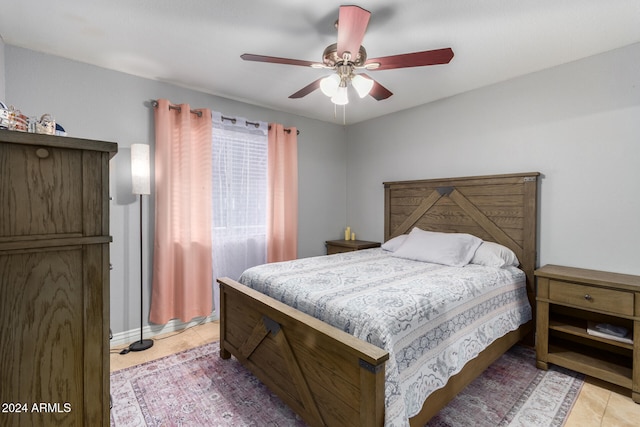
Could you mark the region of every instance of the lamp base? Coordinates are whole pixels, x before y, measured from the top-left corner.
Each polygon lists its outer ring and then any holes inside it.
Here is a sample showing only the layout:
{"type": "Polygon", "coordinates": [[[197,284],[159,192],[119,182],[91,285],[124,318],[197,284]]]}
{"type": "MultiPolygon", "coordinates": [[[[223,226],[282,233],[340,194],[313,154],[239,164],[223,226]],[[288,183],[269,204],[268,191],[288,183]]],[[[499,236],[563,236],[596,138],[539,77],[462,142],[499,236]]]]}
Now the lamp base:
{"type": "Polygon", "coordinates": [[[149,339],[145,339],[143,340],[137,341],[133,343],[129,346],[129,350],[132,351],[143,351],[153,346],[153,340],[149,339]]]}

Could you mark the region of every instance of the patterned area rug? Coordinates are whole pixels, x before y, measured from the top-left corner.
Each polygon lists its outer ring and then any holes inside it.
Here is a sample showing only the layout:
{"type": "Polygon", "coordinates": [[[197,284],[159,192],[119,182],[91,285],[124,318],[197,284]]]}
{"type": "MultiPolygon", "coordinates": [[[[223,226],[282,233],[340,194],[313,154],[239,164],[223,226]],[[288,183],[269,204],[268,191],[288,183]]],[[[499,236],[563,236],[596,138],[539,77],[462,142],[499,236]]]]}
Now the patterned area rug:
{"type": "MultiPolygon", "coordinates": [[[[304,422],[235,359],[221,360],[218,356],[220,345],[216,342],[112,373],[111,386],[113,405],[111,412],[111,427],[171,426],[288,426],[306,426],[304,422]]],[[[583,382],[583,376],[567,370],[551,368],[548,372],[535,369],[535,353],[532,349],[516,346],[498,360],[436,416],[428,425],[437,427],[482,426],[561,426],[574,403],[583,382]]]]}
{"type": "Polygon", "coordinates": [[[471,383],[428,423],[428,427],[457,427],[461,426],[488,427],[507,426],[540,427],[563,426],[584,382],[584,375],[552,365],[548,371],[538,370],[535,366],[535,350],[516,345],[495,362],[479,377],[471,383]]]}

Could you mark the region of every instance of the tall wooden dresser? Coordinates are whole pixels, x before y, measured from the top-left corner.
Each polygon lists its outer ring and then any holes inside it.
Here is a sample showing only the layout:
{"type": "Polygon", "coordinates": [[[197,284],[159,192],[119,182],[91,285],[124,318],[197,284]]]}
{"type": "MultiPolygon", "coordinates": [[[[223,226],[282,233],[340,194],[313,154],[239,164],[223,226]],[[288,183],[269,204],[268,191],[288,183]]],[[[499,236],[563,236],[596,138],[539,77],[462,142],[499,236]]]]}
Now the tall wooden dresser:
{"type": "Polygon", "coordinates": [[[109,426],[109,267],[109,160],[118,151],[115,143],[0,130],[0,405],[0,426],[109,426]]]}

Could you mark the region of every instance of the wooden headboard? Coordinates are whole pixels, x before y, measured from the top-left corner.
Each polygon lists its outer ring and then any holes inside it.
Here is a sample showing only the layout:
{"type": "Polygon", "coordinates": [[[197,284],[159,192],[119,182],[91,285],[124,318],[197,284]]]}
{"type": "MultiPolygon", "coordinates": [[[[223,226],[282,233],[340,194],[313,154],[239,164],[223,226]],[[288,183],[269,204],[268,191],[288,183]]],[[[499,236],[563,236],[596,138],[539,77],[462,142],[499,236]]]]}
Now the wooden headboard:
{"type": "Polygon", "coordinates": [[[385,182],[385,228],[384,232],[385,240],[408,232],[414,227],[432,231],[468,233],[479,237],[486,241],[497,242],[513,250],[521,263],[520,268],[526,273],[529,298],[533,306],[535,301],[534,272],[537,260],[537,204],[538,172],[530,173],[390,182],[385,182]]]}

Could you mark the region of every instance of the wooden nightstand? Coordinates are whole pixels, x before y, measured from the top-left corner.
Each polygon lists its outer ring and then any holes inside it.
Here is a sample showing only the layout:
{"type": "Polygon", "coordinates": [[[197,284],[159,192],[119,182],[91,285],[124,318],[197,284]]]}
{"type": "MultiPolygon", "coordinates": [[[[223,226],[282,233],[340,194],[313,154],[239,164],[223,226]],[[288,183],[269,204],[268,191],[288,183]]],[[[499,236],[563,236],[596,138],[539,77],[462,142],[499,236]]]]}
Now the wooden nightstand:
{"type": "Polygon", "coordinates": [[[640,276],[613,273],[584,269],[547,265],[534,272],[537,279],[536,362],[538,368],[547,370],[549,362],[613,383],[631,390],[632,399],[640,404],[640,276]],[[623,327],[631,332],[632,344],[588,334],[587,329],[588,323],[592,325],[604,323],[623,327]]]}
{"type": "Polygon", "coordinates": [[[331,240],[325,242],[327,250],[328,255],[345,252],[355,251],[365,249],[380,247],[382,245],[378,242],[367,241],[357,240],[331,240]]]}

